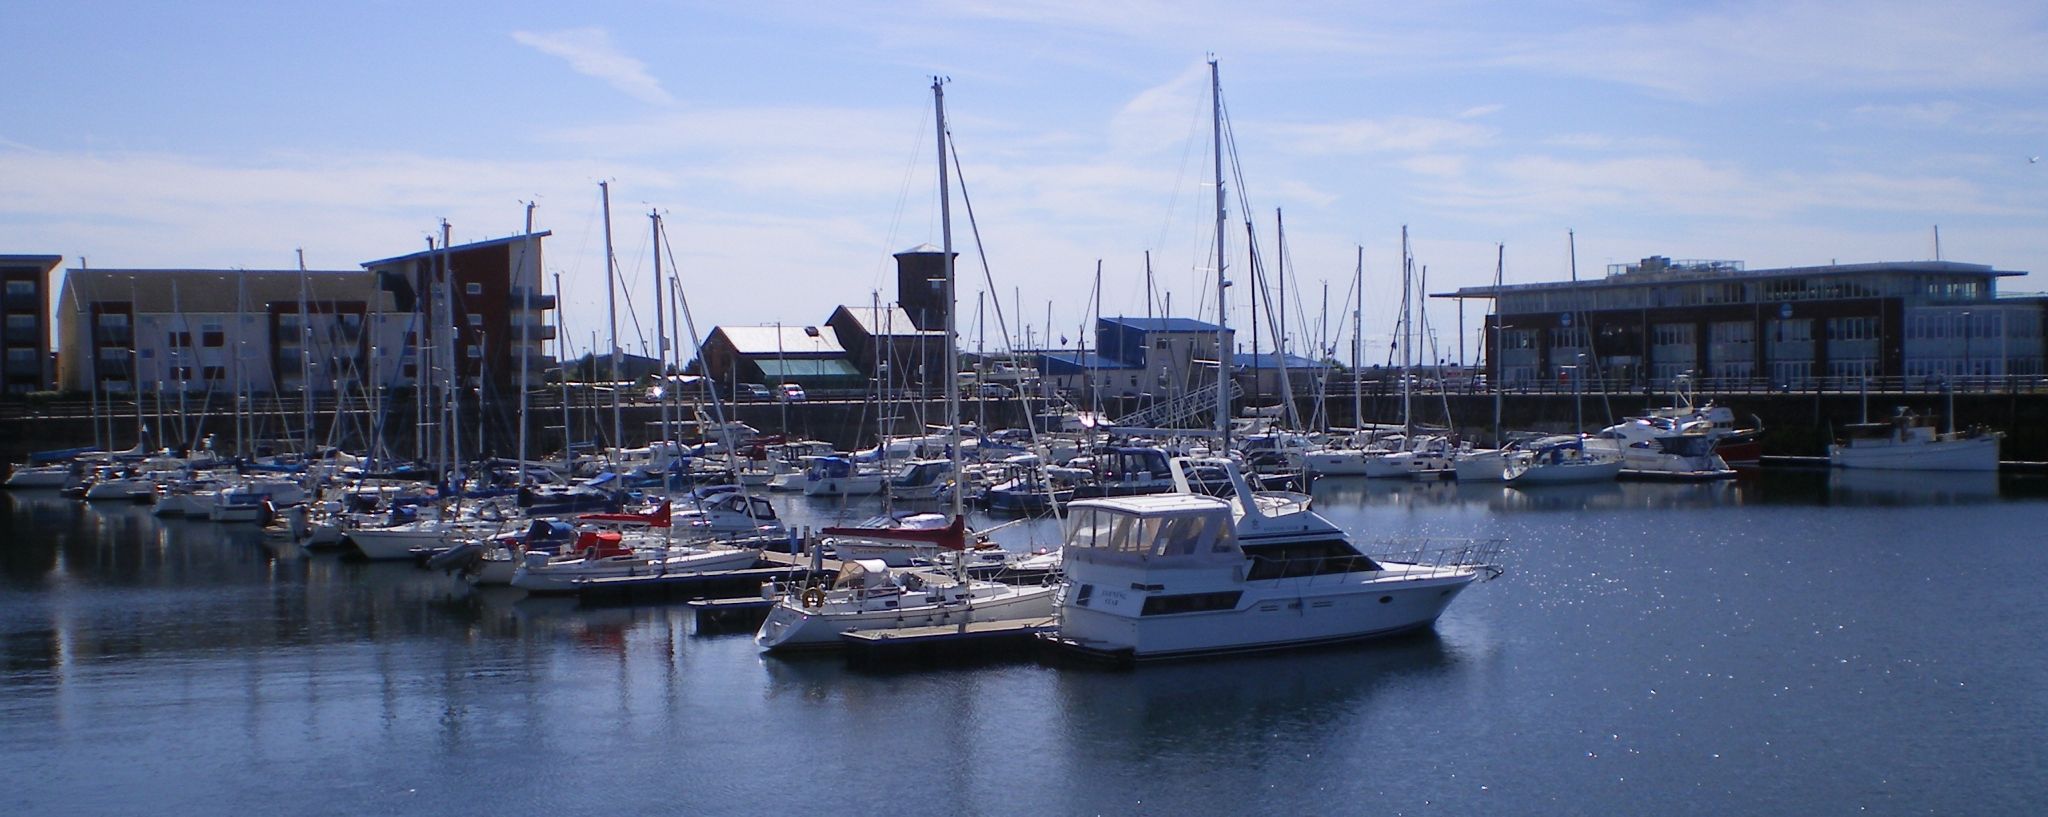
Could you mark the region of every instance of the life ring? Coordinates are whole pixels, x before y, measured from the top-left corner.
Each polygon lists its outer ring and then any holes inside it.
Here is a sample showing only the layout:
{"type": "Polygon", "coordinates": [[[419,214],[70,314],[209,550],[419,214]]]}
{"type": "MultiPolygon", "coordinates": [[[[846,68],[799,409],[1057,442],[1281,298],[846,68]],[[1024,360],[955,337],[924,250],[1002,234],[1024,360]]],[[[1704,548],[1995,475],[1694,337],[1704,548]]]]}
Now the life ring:
{"type": "Polygon", "coordinates": [[[809,609],[816,609],[822,607],[826,600],[826,593],[821,587],[813,586],[806,589],[801,596],[802,605],[809,609]]]}

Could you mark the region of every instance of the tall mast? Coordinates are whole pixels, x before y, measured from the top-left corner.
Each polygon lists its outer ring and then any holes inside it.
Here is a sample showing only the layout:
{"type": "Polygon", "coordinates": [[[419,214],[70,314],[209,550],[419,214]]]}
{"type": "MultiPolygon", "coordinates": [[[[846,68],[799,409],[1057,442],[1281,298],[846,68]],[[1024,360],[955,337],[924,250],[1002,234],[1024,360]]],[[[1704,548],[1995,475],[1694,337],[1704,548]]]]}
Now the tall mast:
{"type": "Polygon", "coordinates": [[[608,182],[600,181],[605,246],[610,355],[611,403],[613,418],[612,446],[623,450],[625,444],[622,431],[622,423],[618,384],[621,374],[621,351],[617,340],[616,287],[615,279],[616,267],[613,245],[608,182]]]}
{"type": "Polygon", "coordinates": [[[666,365],[669,340],[664,331],[665,315],[661,255],[661,219],[658,211],[650,211],[650,217],[653,247],[653,283],[654,291],[657,374],[661,386],[660,421],[661,435],[664,442],[673,440],[670,429],[666,365]]]}
{"type": "Polygon", "coordinates": [[[568,339],[565,322],[565,310],[561,308],[564,296],[560,273],[556,273],[554,277],[557,299],[556,320],[557,330],[557,367],[560,374],[564,445],[563,456],[565,471],[573,473],[575,462],[572,428],[572,407],[569,386],[569,373],[568,366],[570,349],[567,345],[568,339]]]}
{"type": "MultiPolygon", "coordinates": [[[[950,148],[943,105],[943,78],[934,76],[932,86],[934,96],[942,242],[945,308],[944,370],[943,379],[947,393],[949,457],[955,485],[951,493],[951,513],[957,519],[964,517],[964,493],[961,483],[961,454],[959,389],[954,382],[958,358],[956,346],[955,267],[950,221],[950,194],[947,167],[948,152],[950,148]]],[[[959,561],[964,576],[965,556],[963,552],[959,561]]]]}
{"type": "Polygon", "coordinates": [[[1401,374],[1402,382],[1402,416],[1404,428],[1404,444],[1412,443],[1413,429],[1410,400],[1411,396],[1411,363],[1413,354],[1412,323],[1410,319],[1412,266],[1406,225],[1402,229],[1402,303],[1399,311],[1401,328],[1402,364],[1401,374]]]}
{"type": "Polygon", "coordinates": [[[1360,244],[1357,248],[1357,266],[1354,277],[1355,296],[1354,307],[1354,332],[1352,362],[1352,370],[1354,413],[1354,424],[1358,430],[1362,431],[1364,427],[1362,404],[1362,356],[1364,343],[1362,325],[1363,297],[1363,248],[1360,244]]]}
{"type": "Polygon", "coordinates": [[[313,388],[310,376],[311,330],[307,304],[307,282],[303,248],[296,250],[299,278],[299,292],[298,307],[299,317],[302,421],[302,452],[306,457],[312,454],[312,436],[313,412],[312,408],[313,388]]]}
{"type": "Polygon", "coordinates": [[[1229,431],[1229,397],[1227,388],[1230,376],[1231,351],[1228,346],[1227,311],[1227,294],[1225,233],[1227,214],[1223,175],[1220,96],[1220,74],[1217,60],[1212,57],[1209,61],[1212,78],[1212,139],[1216,204],[1216,276],[1218,319],[1217,340],[1218,344],[1215,425],[1220,438],[1219,452],[1227,452],[1230,446],[1229,431]]]}
{"type": "MultiPolygon", "coordinates": [[[[533,286],[523,288],[522,301],[518,313],[520,317],[520,361],[517,450],[518,464],[518,485],[526,486],[528,448],[528,426],[527,417],[529,397],[529,349],[532,322],[537,316],[533,301],[540,282],[538,259],[534,257],[532,240],[534,203],[529,201],[525,207],[524,237],[522,247],[522,259],[525,264],[534,264],[533,286]]],[[[526,281],[523,263],[521,269],[514,272],[519,281],[526,281]]]]}
{"type": "Polygon", "coordinates": [[[460,347],[460,325],[455,307],[455,283],[452,270],[451,241],[451,227],[444,218],[441,223],[441,283],[443,308],[447,317],[448,339],[447,343],[448,399],[447,453],[449,467],[461,469],[463,462],[460,452],[460,417],[463,392],[462,364],[465,357],[460,347]]]}
{"type": "MultiPolygon", "coordinates": [[[[1502,330],[1500,316],[1500,310],[1496,307],[1494,316],[1493,371],[1491,386],[1494,392],[1494,446],[1498,448],[1502,447],[1502,431],[1503,395],[1501,379],[1502,373],[1498,362],[1501,351],[1502,330]]],[[[1504,266],[1504,244],[1497,244],[1497,263],[1494,284],[1496,304],[1499,290],[1502,285],[1504,266]]]]}

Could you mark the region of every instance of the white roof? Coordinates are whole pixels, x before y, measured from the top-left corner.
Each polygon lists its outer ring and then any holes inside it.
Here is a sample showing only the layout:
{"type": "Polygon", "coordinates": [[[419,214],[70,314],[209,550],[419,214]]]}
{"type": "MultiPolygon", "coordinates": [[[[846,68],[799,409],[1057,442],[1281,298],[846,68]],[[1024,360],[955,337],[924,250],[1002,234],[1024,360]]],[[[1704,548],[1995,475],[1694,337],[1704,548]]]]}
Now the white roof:
{"type": "Polygon", "coordinates": [[[1094,507],[1124,513],[1150,515],[1166,515],[1202,512],[1229,511],[1233,506],[1231,502],[1221,498],[1197,494],[1168,493],[1149,495],[1079,500],[1072,503],[1072,507],[1094,507]]]}
{"type": "Polygon", "coordinates": [[[861,329],[871,336],[908,336],[931,335],[943,336],[944,332],[940,330],[920,330],[907,312],[899,306],[889,305],[878,308],[871,305],[865,306],[843,305],[839,308],[845,310],[861,329]]]}
{"type": "Polygon", "coordinates": [[[716,331],[723,333],[738,353],[748,355],[830,356],[844,356],[846,352],[833,328],[825,325],[809,326],[784,324],[756,326],[719,326],[716,331]]]}

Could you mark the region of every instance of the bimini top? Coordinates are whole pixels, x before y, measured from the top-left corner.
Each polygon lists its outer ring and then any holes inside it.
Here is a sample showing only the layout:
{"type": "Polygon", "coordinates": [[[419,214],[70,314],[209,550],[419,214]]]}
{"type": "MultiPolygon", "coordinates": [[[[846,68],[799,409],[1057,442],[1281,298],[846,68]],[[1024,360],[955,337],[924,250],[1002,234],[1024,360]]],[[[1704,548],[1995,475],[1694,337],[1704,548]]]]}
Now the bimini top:
{"type": "Polygon", "coordinates": [[[1081,563],[1143,567],[1198,567],[1238,564],[1244,558],[1237,545],[1232,503],[1205,495],[1169,494],[1121,498],[1080,500],[1069,506],[1063,558],[1081,563]]]}

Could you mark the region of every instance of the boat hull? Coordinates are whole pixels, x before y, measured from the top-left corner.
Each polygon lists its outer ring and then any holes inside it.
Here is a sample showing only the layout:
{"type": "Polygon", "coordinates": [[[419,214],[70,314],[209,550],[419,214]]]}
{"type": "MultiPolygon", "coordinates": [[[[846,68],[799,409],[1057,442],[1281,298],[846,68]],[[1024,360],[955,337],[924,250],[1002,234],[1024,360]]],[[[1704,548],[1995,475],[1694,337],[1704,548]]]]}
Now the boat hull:
{"type": "Polygon", "coordinates": [[[963,602],[919,606],[907,608],[838,613],[814,612],[785,600],[774,607],[756,635],[756,644],[768,650],[824,649],[842,646],[842,633],[857,630],[895,629],[989,621],[1014,620],[1050,617],[1054,606],[1054,589],[1050,587],[1014,587],[993,598],[976,598],[971,604],[963,602]]]}
{"type": "Polygon", "coordinates": [[[1288,583],[1265,588],[1248,588],[1236,609],[1171,615],[1136,616],[1105,611],[1070,603],[1077,594],[1071,591],[1063,597],[1058,644],[1084,652],[1142,660],[1168,659],[1237,652],[1273,650],[1382,637],[1432,626],[1451,602],[1477,575],[1470,571],[1443,571],[1441,576],[1417,579],[1351,581],[1338,585],[1323,577],[1324,587],[1288,583]]]}
{"type": "Polygon", "coordinates": [[[1903,444],[1830,446],[1830,465],[1841,468],[1930,471],[1998,471],[2000,442],[1997,436],[1945,439],[1903,444]]]}

